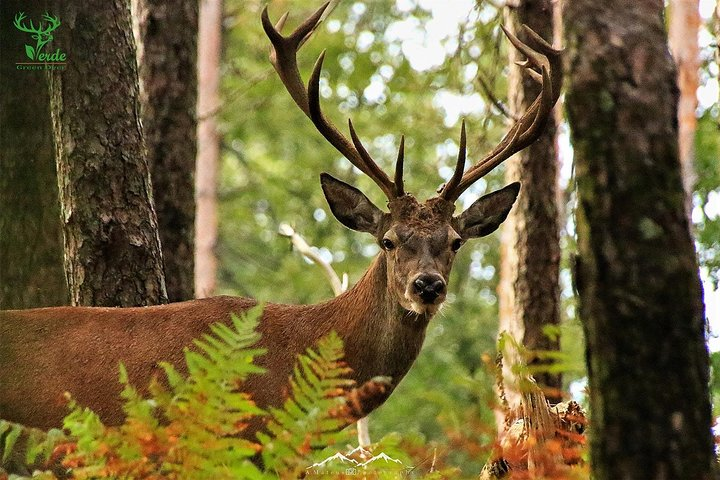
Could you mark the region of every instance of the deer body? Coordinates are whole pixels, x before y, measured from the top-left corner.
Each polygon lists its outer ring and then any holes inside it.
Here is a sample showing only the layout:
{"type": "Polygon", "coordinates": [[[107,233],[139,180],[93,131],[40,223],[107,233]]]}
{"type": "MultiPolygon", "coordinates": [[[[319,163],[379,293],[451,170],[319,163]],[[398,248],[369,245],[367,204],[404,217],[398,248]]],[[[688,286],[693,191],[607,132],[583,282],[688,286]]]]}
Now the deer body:
{"type": "MultiPolygon", "coordinates": [[[[153,375],[162,375],[158,362],[167,361],[184,371],[183,348],[192,346],[192,340],[207,332],[211,323],[229,320],[231,313],[240,313],[257,304],[253,299],[223,296],[159,306],[130,308],[62,307],[0,312],[0,418],[44,429],[61,426],[62,419],[68,412],[62,392],[69,391],[79,403],[91,407],[108,426],[120,424],[124,417],[119,396],[118,363],[122,361],[126,367],[131,381],[137,387],[146,386],[153,375]]],[[[364,276],[353,289],[327,302],[314,305],[266,304],[260,321],[261,345],[269,351],[256,362],[268,369],[268,374],[248,379],[245,388],[261,406],[278,406],[282,401],[296,356],[331,331],[335,331],[345,340],[346,358],[356,381],[363,382],[377,376],[392,376],[394,387],[407,372],[420,351],[429,317],[406,311],[386,295],[385,254],[381,253],[364,276]]]]}
{"type": "MultiPolygon", "coordinates": [[[[456,171],[437,196],[420,203],[403,187],[404,141],[401,137],[395,173],[392,181],[369,156],[350,123],[349,140],[320,111],[319,81],[323,55],[318,59],[306,90],[297,68],[296,52],[319,24],[327,3],[285,38],[280,32],[285,16],[273,27],[265,10],[261,21],[272,44],[271,62],[294,101],[333,146],[379,186],[388,199],[387,212],[377,207],[359,190],[327,174],[321,174],[321,184],[332,213],[347,228],[371,234],[382,250],[361,280],[351,290],[327,302],[314,305],[266,304],[259,325],[261,344],[268,352],[257,360],[268,372],[262,376],[251,376],[243,387],[261,407],[280,405],[287,392],[288,380],[297,356],[333,330],[345,341],[345,359],[359,384],[378,376],[391,377],[390,393],[409,370],[420,351],[428,323],[442,305],[456,252],[466,241],[492,233],[507,216],[520,190],[517,182],[480,198],[463,212],[454,216],[455,203],[462,192],[500,163],[537,139],[558,97],[561,81],[560,54],[528,28],[532,48],[506,32],[511,42],[527,56],[527,71],[543,86],[540,94],[496,148],[465,172],[466,138],[463,122],[456,171]]],[[[134,308],[63,307],[0,312],[0,418],[42,428],[57,427],[66,412],[63,392],[68,391],[82,404],[93,408],[108,425],[118,424],[124,418],[119,397],[118,362],[124,362],[133,385],[143,388],[159,370],[158,361],[168,361],[182,372],[184,364],[183,350],[204,333],[212,323],[229,321],[231,314],[243,312],[257,303],[247,298],[217,297],[161,306],[134,308]]],[[[252,432],[262,425],[251,425],[252,432]]]]}

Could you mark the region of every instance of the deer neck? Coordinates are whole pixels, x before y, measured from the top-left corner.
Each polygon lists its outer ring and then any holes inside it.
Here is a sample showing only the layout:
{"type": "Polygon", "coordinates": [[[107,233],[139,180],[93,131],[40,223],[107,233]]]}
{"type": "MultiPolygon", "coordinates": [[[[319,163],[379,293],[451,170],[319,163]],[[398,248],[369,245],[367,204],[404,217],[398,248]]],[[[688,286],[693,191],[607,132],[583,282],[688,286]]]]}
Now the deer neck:
{"type": "Polygon", "coordinates": [[[430,315],[421,315],[404,309],[398,302],[388,286],[387,263],[385,254],[381,252],[374,260],[367,272],[353,288],[326,304],[338,320],[335,329],[344,340],[346,360],[353,370],[357,381],[364,382],[376,376],[389,376],[393,378],[393,385],[397,384],[407,372],[419,353],[423,342],[430,315]],[[345,315],[337,316],[338,312],[345,312],[345,315]]]}

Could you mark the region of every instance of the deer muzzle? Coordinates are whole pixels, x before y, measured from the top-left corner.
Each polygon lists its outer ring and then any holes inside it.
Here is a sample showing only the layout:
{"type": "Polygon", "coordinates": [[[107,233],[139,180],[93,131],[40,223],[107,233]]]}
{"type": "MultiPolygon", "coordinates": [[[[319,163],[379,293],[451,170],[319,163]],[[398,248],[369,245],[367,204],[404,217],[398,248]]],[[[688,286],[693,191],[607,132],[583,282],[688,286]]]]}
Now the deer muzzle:
{"type": "Polygon", "coordinates": [[[406,291],[406,297],[411,303],[412,309],[418,313],[434,313],[445,298],[447,289],[447,285],[443,277],[436,273],[420,273],[409,282],[406,291]]]}

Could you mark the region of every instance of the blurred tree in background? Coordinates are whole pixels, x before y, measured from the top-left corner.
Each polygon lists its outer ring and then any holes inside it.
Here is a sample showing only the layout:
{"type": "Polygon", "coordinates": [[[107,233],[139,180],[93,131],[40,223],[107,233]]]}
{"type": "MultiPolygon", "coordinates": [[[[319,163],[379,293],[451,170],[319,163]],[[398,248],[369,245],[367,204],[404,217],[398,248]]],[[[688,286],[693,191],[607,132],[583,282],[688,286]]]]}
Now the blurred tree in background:
{"type": "Polygon", "coordinates": [[[197,0],[186,0],[171,2],[164,0],[132,0],[133,24],[137,55],[143,132],[147,149],[147,160],[152,180],[154,205],[158,220],[168,301],[175,302],[192,299],[194,291],[194,237],[195,203],[194,187],[196,152],[197,54],[198,6],[197,0]]]}
{"type": "MultiPolygon", "coordinates": [[[[547,352],[559,350],[559,335],[548,335],[547,329],[557,330],[561,320],[559,270],[561,257],[560,246],[559,183],[558,175],[559,165],[556,142],[558,115],[552,115],[539,139],[526,149],[516,154],[506,164],[506,177],[508,181],[521,181],[522,193],[503,226],[502,235],[499,295],[499,330],[510,334],[529,350],[547,352]]],[[[555,3],[548,0],[523,0],[505,8],[505,27],[518,36],[523,36],[522,25],[527,25],[552,44],[555,31],[554,18],[555,3]]],[[[539,93],[541,85],[524,71],[522,66],[525,56],[512,47],[509,51],[509,79],[508,96],[512,114],[517,117],[527,110],[539,93]]],[[[540,367],[534,378],[544,387],[547,398],[553,405],[562,401],[562,379],[558,372],[547,371],[548,360],[539,357],[528,360],[530,367],[540,367]]],[[[522,390],[519,385],[512,351],[504,353],[503,375],[506,397],[511,407],[519,406],[522,390]]]]}

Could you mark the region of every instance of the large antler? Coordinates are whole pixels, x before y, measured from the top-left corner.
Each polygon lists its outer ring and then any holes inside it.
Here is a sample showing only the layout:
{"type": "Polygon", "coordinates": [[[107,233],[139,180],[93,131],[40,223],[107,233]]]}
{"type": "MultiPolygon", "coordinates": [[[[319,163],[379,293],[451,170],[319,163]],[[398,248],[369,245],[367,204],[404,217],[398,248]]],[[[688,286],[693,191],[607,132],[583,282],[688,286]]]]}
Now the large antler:
{"type": "Polygon", "coordinates": [[[511,128],[499,144],[481,160],[471,167],[463,174],[463,168],[465,160],[465,134],[464,123],[462,129],[460,150],[457,167],[453,176],[440,193],[440,197],[453,202],[470,186],[512,155],[533,143],[540,135],[559,96],[562,83],[561,51],[555,49],[530,28],[523,24],[524,30],[529,38],[529,44],[524,43],[503,27],[503,31],[514,46],[527,57],[527,61],[520,64],[531,76],[542,85],[541,92],[524,114],[511,128]]]}
{"type": "Polygon", "coordinates": [[[319,80],[325,53],[321,54],[316,62],[306,89],[302,81],[297,64],[296,53],[317,27],[329,3],[326,3],[300,25],[288,37],[280,34],[288,15],[283,15],[274,27],[270,21],[266,6],[262,13],[262,21],[263,27],[272,44],[270,59],[282,82],[299,108],[310,118],[320,133],[343,155],[354,165],[372,179],[383,191],[389,200],[404,195],[402,179],[403,151],[403,141],[401,143],[396,166],[395,183],[388,177],[371,157],[360,141],[353,127],[352,122],[348,121],[352,142],[345,137],[323,114],[320,107],[319,80]]]}

